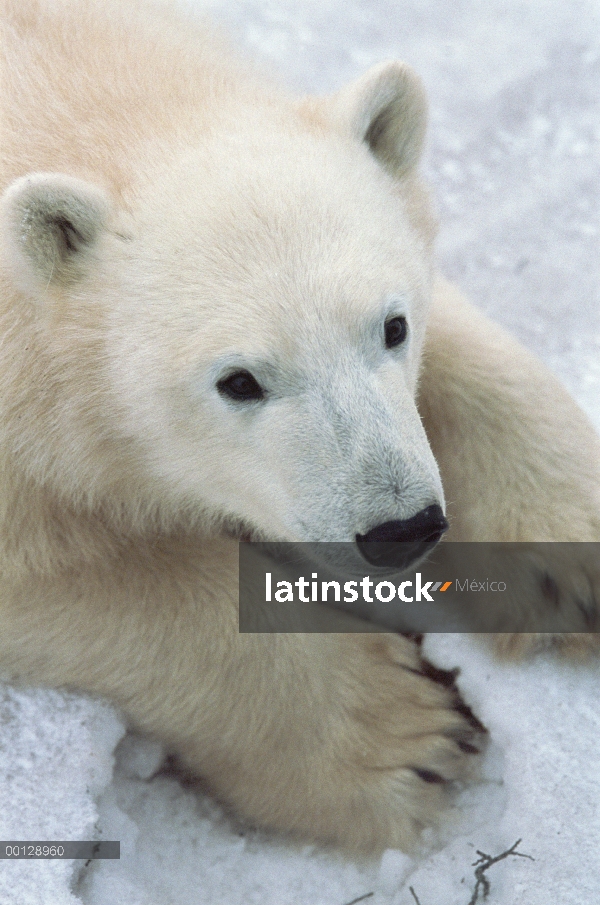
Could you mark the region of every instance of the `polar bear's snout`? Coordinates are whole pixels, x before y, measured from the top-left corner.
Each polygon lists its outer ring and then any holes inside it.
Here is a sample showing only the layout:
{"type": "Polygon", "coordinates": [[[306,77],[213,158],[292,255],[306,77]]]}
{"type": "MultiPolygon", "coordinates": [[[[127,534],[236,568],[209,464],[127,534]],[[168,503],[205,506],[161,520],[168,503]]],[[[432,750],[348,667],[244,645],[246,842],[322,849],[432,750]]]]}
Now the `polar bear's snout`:
{"type": "Polygon", "coordinates": [[[357,534],[356,543],[363,557],[369,564],[405,569],[420,558],[437,543],[449,526],[440,505],[436,503],[425,508],[409,519],[389,521],[376,526],[364,535],[357,534]]]}

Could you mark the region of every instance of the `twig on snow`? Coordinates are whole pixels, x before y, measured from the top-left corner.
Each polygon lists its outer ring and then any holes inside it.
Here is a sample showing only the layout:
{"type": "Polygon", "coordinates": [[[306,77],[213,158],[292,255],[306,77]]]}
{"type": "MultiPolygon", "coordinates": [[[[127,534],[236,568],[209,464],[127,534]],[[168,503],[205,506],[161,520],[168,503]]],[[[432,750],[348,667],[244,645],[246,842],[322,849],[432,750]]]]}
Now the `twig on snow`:
{"type": "Polygon", "coordinates": [[[347,903],[347,905],[357,905],[357,903],[361,902],[373,896],[375,892],[370,892],[368,893],[363,895],[359,897],[352,900],[351,902],[347,903]]]}
{"type": "Polygon", "coordinates": [[[471,865],[476,868],[475,872],[476,884],[471,898],[468,905],[476,905],[479,898],[479,891],[482,890],[483,895],[483,899],[487,898],[490,890],[490,882],[485,876],[485,872],[493,865],[510,856],[521,857],[534,861],[535,859],[528,855],[517,851],[516,850],[522,840],[518,839],[510,848],[498,855],[493,857],[477,850],[477,854],[481,857],[471,865]]]}
{"type": "MultiPolygon", "coordinates": [[[[468,905],[478,905],[480,890],[482,893],[482,898],[486,899],[490,891],[491,885],[485,873],[491,866],[510,856],[521,857],[534,861],[535,859],[528,855],[521,852],[515,851],[523,839],[518,839],[509,849],[496,856],[491,856],[479,850],[475,850],[480,857],[472,866],[476,868],[475,873],[476,884],[471,898],[468,905]]],[[[409,890],[413,897],[415,905],[421,905],[420,901],[413,887],[410,885],[409,890]]]]}

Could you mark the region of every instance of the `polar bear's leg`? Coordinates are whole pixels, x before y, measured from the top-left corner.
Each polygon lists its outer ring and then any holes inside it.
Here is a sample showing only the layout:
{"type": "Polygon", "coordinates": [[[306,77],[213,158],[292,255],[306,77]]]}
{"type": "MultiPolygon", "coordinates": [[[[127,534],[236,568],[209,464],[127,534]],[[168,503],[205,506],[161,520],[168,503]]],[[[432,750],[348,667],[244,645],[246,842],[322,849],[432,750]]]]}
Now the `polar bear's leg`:
{"type": "Polygon", "coordinates": [[[453,684],[454,676],[429,666],[420,659],[417,645],[400,635],[340,634],[241,635],[236,650],[237,686],[223,689],[223,704],[229,717],[221,739],[213,739],[212,759],[207,770],[204,751],[196,761],[191,751],[187,761],[209,779],[213,789],[243,815],[258,824],[342,846],[350,851],[375,852],[391,847],[413,850],[424,827],[437,824],[450,800],[454,781],[467,779],[476,766],[482,728],[461,701],[453,684]]]}
{"type": "MultiPolygon", "coordinates": [[[[579,408],[552,373],[501,328],[489,321],[444,280],[438,280],[424,354],[419,403],[428,436],[442,475],[450,524],[449,540],[461,541],[600,541],[600,440],[579,408]]],[[[596,603],[600,609],[600,566],[592,554],[585,568],[591,580],[596,603]]],[[[577,647],[595,644],[598,635],[572,635],[569,640],[577,647]]],[[[552,575],[557,563],[548,562],[548,572],[559,587],[569,583],[569,574],[552,575]]],[[[527,646],[536,636],[512,638],[512,646],[527,646]]],[[[573,579],[582,564],[573,563],[573,579]]]]}
{"type": "Polygon", "coordinates": [[[482,729],[458,696],[453,676],[422,661],[417,645],[402,636],[364,633],[246,634],[238,633],[237,543],[218,538],[175,558],[172,575],[148,575],[147,564],[129,557],[120,574],[82,575],[78,592],[72,574],[64,586],[30,588],[0,607],[0,673],[29,682],[65,686],[104,695],[121,706],[134,727],[158,738],[222,800],[238,814],[255,823],[314,840],[325,840],[357,852],[416,845],[421,829],[438,821],[454,781],[466,777],[475,763],[482,729]]]}

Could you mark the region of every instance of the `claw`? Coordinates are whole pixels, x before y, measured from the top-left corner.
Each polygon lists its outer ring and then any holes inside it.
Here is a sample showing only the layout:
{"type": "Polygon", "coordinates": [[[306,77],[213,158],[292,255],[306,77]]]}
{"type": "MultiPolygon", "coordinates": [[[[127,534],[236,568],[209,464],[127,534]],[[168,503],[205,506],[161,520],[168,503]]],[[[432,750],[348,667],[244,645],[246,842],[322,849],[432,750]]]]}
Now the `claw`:
{"type": "Polygon", "coordinates": [[[456,743],[459,749],[465,753],[472,754],[480,754],[480,749],[466,741],[458,740],[456,743]]]}
{"type": "Polygon", "coordinates": [[[480,733],[486,734],[489,732],[473,713],[470,707],[460,699],[457,699],[454,705],[454,710],[462,715],[468,722],[474,730],[480,733]]]}
{"type": "Polygon", "coordinates": [[[421,778],[425,782],[431,784],[442,784],[447,781],[439,774],[433,771],[413,767],[413,772],[421,778]]]}
{"type": "Polygon", "coordinates": [[[421,660],[421,673],[432,681],[447,688],[453,688],[456,684],[456,680],[460,673],[460,668],[455,668],[451,670],[444,670],[436,667],[425,659],[421,660]]]}
{"type": "Polygon", "coordinates": [[[419,647],[421,647],[424,636],[424,633],[410,632],[400,632],[401,635],[412,641],[419,647]]]}
{"type": "Polygon", "coordinates": [[[547,571],[543,576],[541,582],[541,587],[543,595],[557,607],[560,605],[560,592],[557,583],[547,571]]]}

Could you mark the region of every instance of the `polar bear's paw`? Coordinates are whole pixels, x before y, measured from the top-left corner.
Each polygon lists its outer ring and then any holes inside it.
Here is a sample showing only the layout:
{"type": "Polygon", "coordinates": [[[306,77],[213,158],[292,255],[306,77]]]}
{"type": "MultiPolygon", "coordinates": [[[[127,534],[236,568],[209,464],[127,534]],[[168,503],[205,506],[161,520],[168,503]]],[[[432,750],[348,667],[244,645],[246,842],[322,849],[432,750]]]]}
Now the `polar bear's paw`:
{"type": "Polygon", "coordinates": [[[405,638],[391,635],[345,636],[349,648],[346,669],[340,677],[342,681],[333,691],[342,705],[341,719],[337,720],[333,770],[323,772],[320,806],[313,827],[315,834],[355,851],[378,851],[391,847],[410,851],[418,848],[424,829],[439,825],[464,781],[475,778],[486,731],[460,697],[455,682],[457,672],[439,670],[421,658],[417,646],[405,638]]]}
{"type": "Polygon", "coordinates": [[[515,575],[514,584],[519,590],[519,594],[512,602],[512,613],[508,617],[509,623],[520,622],[524,631],[495,634],[494,644],[498,653],[515,658],[541,651],[551,651],[576,660],[586,659],[589,655],[600,652],[600,560],[598,556],[598,543],[557,543],[538,545],[516,557],[511,555],[510,562],[515,575]]]}
{"type": "Polygon", "coordinates": [[[410,850],[417,844],[424,829],[437,824],[463,782],[476,777],[480,751],[483,747],[485,729],[461,698],[455,682],[458,671],[445,672],[424,661],[417,652],[407,653],[406,647],[391,635],[370,639],[373,664],[363,673],[359,699],[348,709],[349,723],[348,746],[342,758],[354,787],[349,795],[354,820],[347,814],[340,814],[343,842],[362,849],[394,847],[410,850]]]}
{"type": "Polygon", "coordinates": [[[457,670],[443,671],[423,660],[417,642],[401,635],[351,631],[347,633],[283,633],[276,636],[261,634],[243,636],[238,649],[263,647],[265,671],[244,693],[245,670],[235,674],[239,709],[229,709],[226,725],[219,714],[219,725],[227,729],[213,738],[214,750],[209,760],[206,756],[206,741],[200,746],[195,732],[183,760],[238,815],[254,825],[283,832],[299,840],[328,843],[352,853],[374,854],[393,847],[416,853],[438,827],[447,834],[462,806],[454,807],[457,795],[468,780],[477,780],[486,731],[461,698],[456,685],[457,670]]]}

